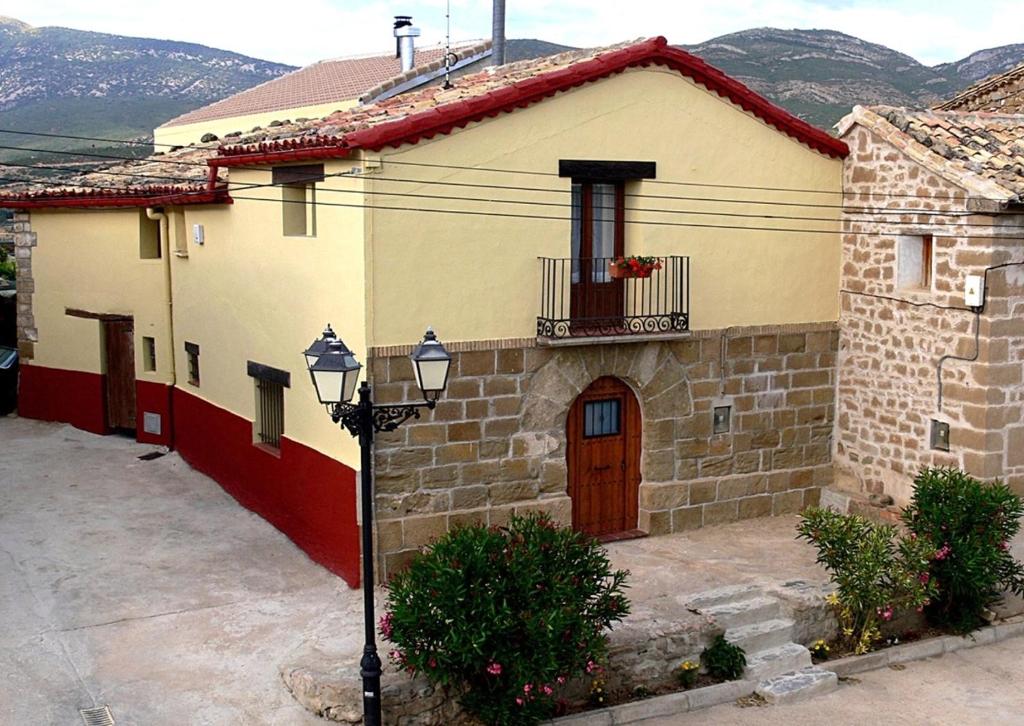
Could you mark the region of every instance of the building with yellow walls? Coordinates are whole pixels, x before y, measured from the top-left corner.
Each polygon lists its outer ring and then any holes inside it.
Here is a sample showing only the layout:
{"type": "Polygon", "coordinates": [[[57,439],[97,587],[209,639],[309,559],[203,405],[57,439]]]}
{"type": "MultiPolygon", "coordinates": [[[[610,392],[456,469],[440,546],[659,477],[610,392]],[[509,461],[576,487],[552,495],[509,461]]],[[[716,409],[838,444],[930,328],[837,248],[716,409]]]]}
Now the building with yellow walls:
{"type": "Polygon", "coordinates": [[[501,66],[310,122],[283,124],[220,144],[179,151],[112,173],[136,175],[121,183],[84,176],[75,187],[8,196],[3,205],[17,207],[23,415],[66,421],[97,431],[109,430],[126,388],[118,333],[131,340],[137,437],[169,445],[349,582],[358,583],[357,448],[317,404],[301,353],[328,321],[363,362],[378,403],[417,398],[408,353],[430,325],[455,358],[447,391],[435,410],[375,440],[376,535],[385,577],[434,536],[461,522],[503,523],[512,513],[541,508],[582,530],[608,539],[678,531],[749,517],[793,512],[815,501],[830,480],[840,240],[837,206],[817,202],[840,192],[845,144],[802,122],[705,63],[659,39],[501,66]],[[153,164],[174,179],[154,187],[153,164]]]}

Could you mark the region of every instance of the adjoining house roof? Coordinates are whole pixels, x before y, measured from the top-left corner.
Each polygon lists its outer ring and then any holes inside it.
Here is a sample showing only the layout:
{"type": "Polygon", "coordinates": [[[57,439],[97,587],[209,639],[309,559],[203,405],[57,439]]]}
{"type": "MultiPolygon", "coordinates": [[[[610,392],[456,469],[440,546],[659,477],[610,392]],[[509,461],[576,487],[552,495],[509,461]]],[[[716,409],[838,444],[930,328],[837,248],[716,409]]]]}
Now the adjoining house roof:
{"type": "Polygon", "coordinates": [[[1024,63],[1010,70],[984,79],[974,84],[950,99],[935,106],[936,110],[948,110],[982,112],[996,112],[1010,114],[1024,113],[1024,63]]]}
{"type": "Polygon", "coordinates": [[[234,146],[222,146],[213,165],[225,166],[309,158],[342,157],[357,148],[377,150],[447,133],[470,123],[530,105],[558,93],[623,71],[628,68],[656,65],[672,68],[821,154],[843,158],[849,150],[841,141],[799,119],[693,55],[669,46],[663,36],[629,44],[559,54],[487,69],[458,79],[450,89],[434,86],[369,105],[338,112],[312,122],[287,124],[240,137],[234,146]]]}
{"type": "Polygon", "coordinates": [[[1017,115],[927,110],[914,110],[885,106],[864,107],[858,106],[838,124],[840,136],[845,136],[855,123],[870,129],[923,166],[980,197],[998,201],[1019,202],[1024,194],[1024,115],[1017,115]]]}
{"type": "MultiPolygon", "coordinates": [[[[387,89],[444,67],[444,47],[427,47],[416,49],[416,67],[402,74],[399,60],[391,53],[342,58],[321,61],[268,81],[167,121],[159,128],[166,128],[233,117],[354,100],[372,99],[387,89]]],[[[491,41],[463,42],[452,48],[455,63],[490,51],[491,41]]]]}
{"type": "Polygon", "coordinates": [[[218,179],[207,163],[215,151],[216,143],[182,148],[170,153],[158,153],[143,159],[129,161],[76,175],[57,186],[46,186],[44,182],[29,182],[0,195],[0,206],[16,208],[73,207],[119,207],[224,203],[231,203],[224,183],[227,174],[218,179]]]}

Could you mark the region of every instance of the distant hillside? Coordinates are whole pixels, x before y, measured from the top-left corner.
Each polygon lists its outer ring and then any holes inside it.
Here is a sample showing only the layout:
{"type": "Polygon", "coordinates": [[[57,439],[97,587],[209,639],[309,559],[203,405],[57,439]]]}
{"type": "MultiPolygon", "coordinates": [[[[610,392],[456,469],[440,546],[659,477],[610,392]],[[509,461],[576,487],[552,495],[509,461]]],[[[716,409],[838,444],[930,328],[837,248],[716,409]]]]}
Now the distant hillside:
{"type": "Polygon", "coordinates": [[[531,59],[575,49],[572,47],[535,39],[507,39],[506,44],[506,62],[512,62],[531,59]]]}
{"type": "Polygon", "coordinates": [[[1024,61],[1024,44],[1004,46],[975,53],[959,61],[930,67],[892,49],[832,30],[790,30],[770,28],[758,28],[721,36],[696,45],[682,46],[813,124],[828,129],[856,104],[878,104],[926,106],[951,96],[980,79],[1006,70],[1024,61]]]}
{"type": "MultiPolygon", "coordinates": [[[[48,132],[126,139],[149,137],[152,128],[168,118],[285,73],[293,67],[189,43],[135,38],[60,28],[34,28],[17,20],[0,16],[0,128],[29,129],[48,132]]],[[[1,135],[0,145],[55,149],[82,148],[81,142],[1,135]]],[[[0,150],[0,159],[31,158],[54,160],[62,157],[0,150]]]]}

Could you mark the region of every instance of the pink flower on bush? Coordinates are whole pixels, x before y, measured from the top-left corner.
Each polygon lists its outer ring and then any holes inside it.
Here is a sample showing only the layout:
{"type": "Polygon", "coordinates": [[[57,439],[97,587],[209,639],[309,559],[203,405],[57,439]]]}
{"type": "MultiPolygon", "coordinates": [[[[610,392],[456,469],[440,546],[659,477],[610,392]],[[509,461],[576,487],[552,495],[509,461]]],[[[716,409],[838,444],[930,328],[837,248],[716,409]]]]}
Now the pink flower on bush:
{"type": "Polygon", "coordinates": [[[387,613],[379,619],[379,628],[384,638],[389,639],[391,638],[393,631],[392,613],[387,613]]]}
{"type": "Polygon", "coordinates": [[[591,660],[589,660],[586,666],[586,673],[589,674],[593,673],[597,666],[595,662],[591,660]]]}
{"type": "Polygon", "coordinates": [[[428,666],[431,668],[436,668],[437,666],[437,662],[435,658],[431,657],[428,662],[428,666]]]}
{"type": "Polygon", "coordinates": [[[543,693],[547,696],[548,696],[552,695],[553,691],[552,687],[548,684],[544,684],[541,689],[543,693]]]}
{"type": "Polygon", "coordinates": [[[883,608],[877,608],[876,611],[879,616],[885,621],[890,621],[893,617],[894,611],[891,605],[888,605],[883,608]]]}
{"type": "Polygon", "coordinates": [[[516,697],[515,699],[515,703],[519,706],[523,706],[525,702],[523,698],[521,697],[516,697]]]}
{"type": "Polygon", "coordinates": [[[934,555],[934,559],[940,561],[944,560],[951,554],[952,550],[948,544],[944,544],[940,549],[936,551],[934,555]]]}
{"type": "Polygon", "coordinates": [[[494,661],[491,661],[487,666],[486,670],[489,675],[496,676],[500,676],[502,672],[502,668],[501,664],[494,661]]]}
{"type": "Polygon", "coordinates": [[[918,580],[923,584],[928,584],[930,579],[930,575],[928,572],[920,573],[918,580]]]}
{"type": "Polygon", "coordinates": [[[533,686],[529,683],[526,683],[523,687],[523,692],[528,695],[532,690],[533,686]]]}
{"type": "Polygon", "coordinates": [[[566,682],[566,677],[561,675],[556,678],[557,683],[560,685],[564,685],[566,682]]]}
{"type": "Polygon", "coordinates": [[[998,544],[1000,550],[1004,551],[1008,551],[1009,549],[1009,544],[1007,541],[1003,541],[998,544]]]}

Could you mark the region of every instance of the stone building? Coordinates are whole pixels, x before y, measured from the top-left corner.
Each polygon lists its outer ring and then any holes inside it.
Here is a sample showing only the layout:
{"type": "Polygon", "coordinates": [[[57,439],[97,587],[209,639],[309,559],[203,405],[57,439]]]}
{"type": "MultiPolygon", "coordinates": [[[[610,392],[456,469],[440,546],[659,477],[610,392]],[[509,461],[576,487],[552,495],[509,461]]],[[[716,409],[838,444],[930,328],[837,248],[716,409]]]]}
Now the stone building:
{"type": "Polygon", "coordinates": [[[376,522],[385,575],[438,534],[462,522],[504,523],[513,512],[543,509],[586,532],[610,538],[677,531],[743,518],[791,512],[815,501],[830,477],[840,246],[838,208],[808,219],[777,220],[778,204],[806,201],[806,193],[840,195],[844,143],[792,116],[699,59],[656,39],[505,65],[310,121],[281,124],[224,143],[194,146],[111,171],[131,185],[112,192],[109,177],[85,176],[72,187],[5,196],[2,204],[19,208],[19,269],[28,285],[23,300],[22,414],[70,422],[98,432],[131,427],[139,440],[170,445],[331,570],[358,584],[357,446],[318,406],[301,353],[328,321],[363,362],[380,403],[418,399],[407,354],[430,324],[455,357],[449,388],[434,411],[376,439],[376,522]],[[170,174],[187,182],[167,188],[146,180],[170,174]]]}
{"type": "Polygon", "coordinates": [[[840,134],[852,150],[844,165],[844,215],[835,456],[838,484],[848,489],[892,496],[899,505],[909,498],[913,476],[923,466],[956,466],[985,479],[1002,478],[1024,493],[1024,203],[1024,116],[858,107],[840,123],[840,134]],[[972,275],[986,280],[982,309],[967,306],[964,292],[972,275]]]}
{"type": "Polygon", "coordinates": [[[1011,114],[1024,114],[1024,63],[1010,70],[979,81],[950,99],[936,106],[936,110],[972,112],[985,112],[1011,114]]]}

